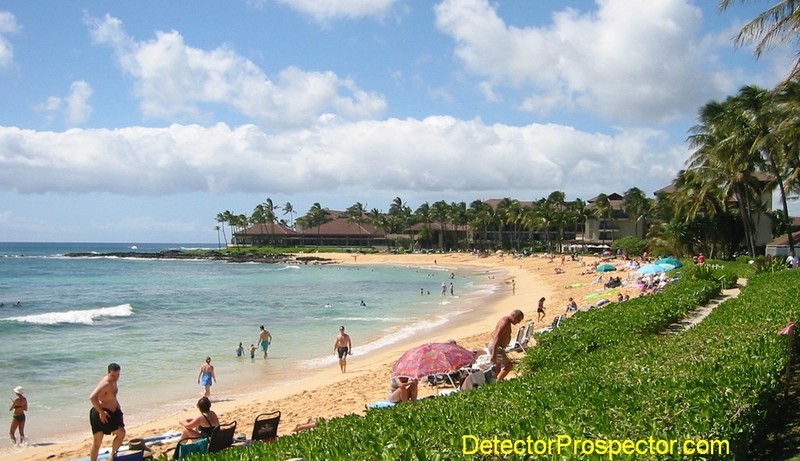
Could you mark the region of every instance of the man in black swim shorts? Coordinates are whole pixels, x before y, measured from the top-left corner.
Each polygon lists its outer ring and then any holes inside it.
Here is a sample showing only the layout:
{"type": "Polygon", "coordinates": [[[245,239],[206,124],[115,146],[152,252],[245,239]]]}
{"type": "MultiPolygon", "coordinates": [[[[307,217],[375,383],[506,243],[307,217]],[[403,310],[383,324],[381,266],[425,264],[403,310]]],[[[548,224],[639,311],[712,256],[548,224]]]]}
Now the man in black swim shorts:
{"type": "Polygon", "coordinates": [[[89,414],[89,418],[93,436],[90,457],[90,461],[97,461],[99,451],[104,435],[114,434],[114,438],[112,442],[111,457],[115,458],[118,451],[126,434],[123,416],[117,397],[118,391],[118,382],[122,368],[117,363],[110,363],[108,367],[108,373],[100,381],[90,396],[92,407],[89,414]]]}
{"type": "Polygon", "coordinates": [[[340,368],[342,373],[346,373],[346,359],[347,355],[351,354],[352,345],[350,336],[345,333],[345,326],[339,326],[339,333],[335,339],[334,350],[338,355],[340,368]]]}

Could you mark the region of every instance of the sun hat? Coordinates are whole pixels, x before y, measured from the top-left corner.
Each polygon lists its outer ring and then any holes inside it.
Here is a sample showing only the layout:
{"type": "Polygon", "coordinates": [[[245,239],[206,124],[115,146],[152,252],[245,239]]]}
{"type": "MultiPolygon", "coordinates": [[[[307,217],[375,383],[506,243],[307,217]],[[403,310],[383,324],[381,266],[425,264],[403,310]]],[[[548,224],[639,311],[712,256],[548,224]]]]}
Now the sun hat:
{"type": "Polygon", "coordinates": [[[144,457],[152,457],[152,452],[150,448],[146,446],[144,439],[138,438],[134,438],[129,440],[128,446],[129,451],[143,451],[144,457]]]}
{"type": "Polygon", "coordinates": [[[13,392],[20,395],[24,395],[24,389],[22,386],[18,386],[13,389],[13,392]]]}

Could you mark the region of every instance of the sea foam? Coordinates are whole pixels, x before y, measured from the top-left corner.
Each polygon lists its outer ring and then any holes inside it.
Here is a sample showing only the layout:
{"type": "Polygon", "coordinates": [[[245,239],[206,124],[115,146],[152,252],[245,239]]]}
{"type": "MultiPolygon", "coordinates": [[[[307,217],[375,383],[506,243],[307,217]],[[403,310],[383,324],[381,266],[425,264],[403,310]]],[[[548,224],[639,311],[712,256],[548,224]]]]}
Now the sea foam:
{"type": "Polygon", "coordinates": [[[94,309],[82,310],[74,310],[63,312],[54,312],[5,318],[4,321],[13,321],[32,324],[43,325],[70,324],[81,324],[90,325],[94,323],[96,319],[102,318],[121,317],[127,317],[132,315],[133,311],[131,304],[122,304],[117,306],[94,309]]]}

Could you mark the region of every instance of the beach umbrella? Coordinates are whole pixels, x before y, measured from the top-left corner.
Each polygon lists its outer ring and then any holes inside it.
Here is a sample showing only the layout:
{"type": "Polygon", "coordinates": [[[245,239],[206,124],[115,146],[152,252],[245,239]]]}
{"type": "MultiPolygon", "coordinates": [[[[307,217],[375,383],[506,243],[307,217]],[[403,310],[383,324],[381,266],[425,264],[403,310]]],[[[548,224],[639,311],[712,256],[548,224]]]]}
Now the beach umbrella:
{"type": "Polygon", "coordinates": [[[658,260],[657,260],[655,264],[668,264],[672,265],[676,268],[679,268],[683,266],[683,265],[677,258],[673,257],[669,256],[671,257],[665,257],[658,260]]]}
{"type": "Polygon", "coordinates": [[[636,272],[640,274],[652,274],[664,272],[667,270],[665,268],[657,264],[648,264],[639,268],[636,272]]]}
{"type": "Polygon", "coordinates": [[[448,373],[473,363],[475,359],[474,353],[456,344],[450,343],[428,343],[409,350],[402,355],[393,366],[391,374],[394,377],[403,377],[416,379],[430,375],[448,373]]]}
{"type": "Polygon", "coordinates": [[[667,271],[671,270],[676,268],[676,266],[670,263],[656,263],[663,268],[667,271]]]}
{"type": "Polygon", "coordinates": [[[599,272],[604,272],[613,271],[617,270],[615,266],[611,264],[600,264],[602,265],[598,265],[596,270],[599,272]]]}

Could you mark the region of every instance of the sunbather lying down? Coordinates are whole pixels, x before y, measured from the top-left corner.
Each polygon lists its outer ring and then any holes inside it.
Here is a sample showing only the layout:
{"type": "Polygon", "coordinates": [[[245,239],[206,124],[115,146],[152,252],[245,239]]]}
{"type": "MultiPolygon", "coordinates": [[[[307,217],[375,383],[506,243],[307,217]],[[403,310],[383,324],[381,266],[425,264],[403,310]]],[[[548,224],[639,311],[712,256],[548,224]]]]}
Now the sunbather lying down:
{"type": "Polygon", "coordinates": [[[316,427],[318,422],[318,420],[313,420],[312,418],[308,418],[310,419],[305,423],[301,423],[297,424],[293,430],[295,433],[304,431],[312,429],[316,427]]]}

